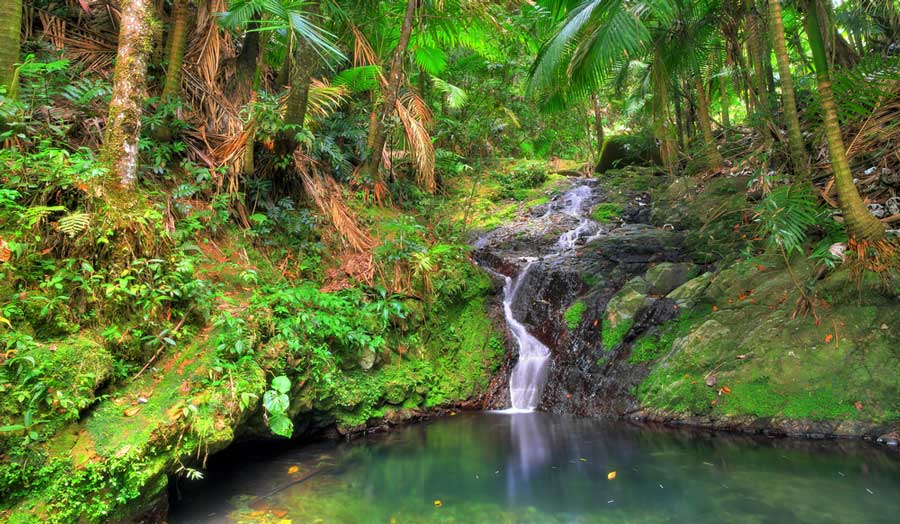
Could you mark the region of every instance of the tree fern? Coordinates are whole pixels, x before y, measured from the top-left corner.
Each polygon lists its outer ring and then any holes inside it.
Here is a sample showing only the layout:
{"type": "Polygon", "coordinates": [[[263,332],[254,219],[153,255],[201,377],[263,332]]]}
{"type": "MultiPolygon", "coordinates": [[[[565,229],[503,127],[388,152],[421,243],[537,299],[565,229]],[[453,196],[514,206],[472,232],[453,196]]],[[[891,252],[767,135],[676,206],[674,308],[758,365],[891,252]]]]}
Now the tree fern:
{"type": "Polygon", "coordinates": [[[807,234],[810,228],[816,225],[822,213],[809,190],[792,186],[781,186],[769,193],[757,207],[757,220],[760,230],[760,236],[768,238],[769,244],[783,247],[786,253],[800,252],[807,238],[807,234]]]}

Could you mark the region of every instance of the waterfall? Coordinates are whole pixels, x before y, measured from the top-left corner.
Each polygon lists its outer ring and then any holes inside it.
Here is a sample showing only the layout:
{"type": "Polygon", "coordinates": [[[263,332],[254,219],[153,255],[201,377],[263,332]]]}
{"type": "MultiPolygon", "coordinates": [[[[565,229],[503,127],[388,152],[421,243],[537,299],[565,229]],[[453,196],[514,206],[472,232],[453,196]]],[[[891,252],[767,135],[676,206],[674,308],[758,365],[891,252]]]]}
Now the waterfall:
{"type": "Polygon", "coordinates": [[[548,348],[527,331],[523,324],[514,317],[512,310],[512,304],[515,297],[533,264],[533,261],[528,263],[514,280],[509,277],[505,277],[503,307],[506,321],[518,345],[519,351],[519,359],[510,376],[510,394],[513,411],[533,411],[539,403],[547,373],[547,363],[550,353],[548,348]]]}
{"type": "MultiPolygon", "coordinates": [[[[518,345],[519,359],[510,376],[510,398],[512,406],[507,412],[530,412],[538,407],[547,377],[550,352],[549,348],[532,335],[513,314],[511,306],[537,259],[530,259],[515,278],[505,277],[503,304],[505,320],[518,345]]],[[[568,190],[561,199],[562,207],[555,210],[578,220],[578,225],[562,234],[557,242],[557,251],[544,256],[552,257],[564,256],[584,239],[589,240],[601,232],[598,224],[585,216],[585,208],[593,194],[593,189],[586,185],[579,185],[568,190]]],[[[552,214],[553,209],[549,209],[546,216],[552,214]]]]}

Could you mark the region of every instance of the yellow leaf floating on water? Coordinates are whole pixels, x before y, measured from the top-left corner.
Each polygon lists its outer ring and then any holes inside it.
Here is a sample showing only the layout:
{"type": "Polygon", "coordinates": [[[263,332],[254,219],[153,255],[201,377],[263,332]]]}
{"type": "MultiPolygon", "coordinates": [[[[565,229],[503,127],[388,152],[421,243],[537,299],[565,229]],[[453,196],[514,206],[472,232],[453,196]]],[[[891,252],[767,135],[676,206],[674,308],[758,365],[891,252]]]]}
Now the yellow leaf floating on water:
{"type": "Polygon", "coordinates": [[[612,472],[608,473],[607,478],[608,480],[612,480],[616,478],[617,474],[617,472],[615,471],[610,471],[612,472]]]}
{"type": "Polygon", "coordinates": [[[437,507],[441,507],[442,505],[442,501],[440,500],[434,500],[434,506],[437,507]]]}
{"type": "Polygon", "coordinates": [[[291,475],[295,474],[299,471],[299,467],[295,465],[294,466],[290,466],[287,471],[287,473],[291,475]]]}

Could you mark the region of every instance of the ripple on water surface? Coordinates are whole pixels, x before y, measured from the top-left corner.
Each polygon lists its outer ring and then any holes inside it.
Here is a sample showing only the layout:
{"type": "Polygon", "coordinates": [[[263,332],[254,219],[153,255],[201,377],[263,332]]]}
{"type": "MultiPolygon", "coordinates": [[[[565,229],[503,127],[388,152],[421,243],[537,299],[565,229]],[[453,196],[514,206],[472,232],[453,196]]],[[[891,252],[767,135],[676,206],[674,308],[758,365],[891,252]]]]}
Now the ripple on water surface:
{"type": "Polygon", "coordinates": [[[806,442],[654,430],[613,422],[531,413],[494,413],[459,415],[342,445],[316,444],[262,458],[244,450],[211,465],[207,481],[178,484],[183,499],[173,505],[171,524],[204,523],[287,524],[420,524],[443,523],[478,524],[699,523],[733,524],[794,523],[896,523],[900,514],[900,457],[860,442],[806,442]]]}

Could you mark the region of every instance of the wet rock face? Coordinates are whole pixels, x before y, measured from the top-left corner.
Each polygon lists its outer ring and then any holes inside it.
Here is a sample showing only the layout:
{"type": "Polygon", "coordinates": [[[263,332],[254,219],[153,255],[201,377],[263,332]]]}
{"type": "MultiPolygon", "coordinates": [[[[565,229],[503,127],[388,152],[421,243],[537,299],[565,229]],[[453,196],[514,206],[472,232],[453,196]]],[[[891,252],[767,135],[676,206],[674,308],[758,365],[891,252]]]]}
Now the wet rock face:
{"type": "MultiPolygon", "coordinates": [[[[588,224],[584,238],[580,238],[571,250],[560,249],[559,240],[564,233],[585,224],[580,218],[566,214],[568,202],[558,196],[540,211],[533,210],[530,218],[493,231],[477,243],[476,258],[481,265],[503,275],[514,277],[528,261],[532,263],[511,306],[514,316],[551,351],[550,366],[541,404],[543,410],[584,415],[603,414],[621,415],[635,410],[637,406],[629,392],[646,376],[645,365],[630,365],[627,344],[603,349],[601,340],[608,303],[625,284],[657,264],[672,263],[659,270],[661,286],[674,289],[696,271],[694,267],[679,263],[687,260],[681,233],[640,223],[606,225],[588,224]],[[579,319],[564,319],[564,313],[577,301],[585,303],[579,319]]],[[[627,342],[645,329],[667,320],[677,311],[674,301],[649,297],[651,285],[640,289],[639,305],[630,310],[629,319],[633,325],[622,341],[627,342]]],[[[650,209],[647,193],[638,193],[626,207],[621,217],[649,221],[650,209]]],[[[595,188],[583,207],[587,209],[605,200],[603,188],[595,188]]],[[[489,399],[492,405],[502,405],[500,399],[489,399]]]]}

